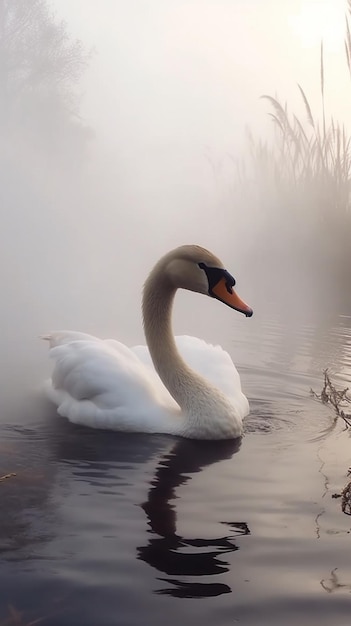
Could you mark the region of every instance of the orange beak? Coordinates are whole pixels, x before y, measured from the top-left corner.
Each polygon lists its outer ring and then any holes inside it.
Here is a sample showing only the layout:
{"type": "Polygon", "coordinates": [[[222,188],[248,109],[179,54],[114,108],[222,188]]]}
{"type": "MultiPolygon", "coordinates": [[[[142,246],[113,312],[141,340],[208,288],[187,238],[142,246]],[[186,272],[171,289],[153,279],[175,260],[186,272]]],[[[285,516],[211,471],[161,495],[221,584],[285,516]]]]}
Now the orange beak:
{"type": "Polygon", "coordinates": [[[253,315],[253,311],[237,294],[233,288],[228,290],[226,281],[224,277],[219,280],[219,282],[212,288],[211,293],[214,297],[236,310],[243,313],[246,317],[250,317],[253,315]]]}

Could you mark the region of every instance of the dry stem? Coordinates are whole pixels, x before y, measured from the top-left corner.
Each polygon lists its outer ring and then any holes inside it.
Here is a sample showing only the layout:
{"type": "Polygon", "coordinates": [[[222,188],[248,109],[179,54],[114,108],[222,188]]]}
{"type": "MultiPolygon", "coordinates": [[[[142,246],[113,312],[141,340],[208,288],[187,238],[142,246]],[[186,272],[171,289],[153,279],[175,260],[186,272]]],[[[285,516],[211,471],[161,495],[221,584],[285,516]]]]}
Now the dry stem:
{"type": "Polygon", "coordinates": [[[328,374],[328,368],[323,371],[324,377],[324,384],[320,394],[317,394],[312,388],[310,391],[313,396],[323,402],[323,404],[330,404],[334,409],[337,417],[342,418],[345,423],[347,428],[351,427],[351,413],[346,413],[343,409],[351,404],[351,398],[348,394],[349,389],[348,387],[340,391],[337,390],[332,383],[328,374]]]}
{"type": "Polygon", "coordinates": [[[12,472],[7,474],[6,474],[2,476],[0,476],[0,482],[12,477],[16,476],[16,473],[12,472]]]}

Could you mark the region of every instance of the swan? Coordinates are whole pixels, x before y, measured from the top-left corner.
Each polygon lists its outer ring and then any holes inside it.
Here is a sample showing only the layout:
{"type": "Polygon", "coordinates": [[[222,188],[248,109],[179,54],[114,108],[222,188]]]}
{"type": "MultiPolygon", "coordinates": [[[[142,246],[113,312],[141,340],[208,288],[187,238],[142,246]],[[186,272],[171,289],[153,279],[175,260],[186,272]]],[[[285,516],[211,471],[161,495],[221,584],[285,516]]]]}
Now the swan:
{"type": "Polygon", "coordinates": [[[52,377],[45,385],[46,396],[57,406],[57,412],[75,423],[97,428],[131,432],[162,433],[197,439],[228,439],[240,437],[243,431],[243,419],[249,412],[248,400],[242,392],[239,375],[228,353],[219,346],[210,345],[195,337],[185,336],[173,337],[171,321],[173,299],[178,288],[186,289],[215,298],[249,317],[253,314],[252,309],[238,297],[234,289],[235,281],[218,258],[206,249],[196,245],[184,245],[165,254],[155,265],[144,284],[142,307],[144,329],[147,345],[129,348],[114,339],[101,339],[84,333],[71,331],[57,331],[43,336],[50,344],[50,357],[55,361],[52,377]]]}

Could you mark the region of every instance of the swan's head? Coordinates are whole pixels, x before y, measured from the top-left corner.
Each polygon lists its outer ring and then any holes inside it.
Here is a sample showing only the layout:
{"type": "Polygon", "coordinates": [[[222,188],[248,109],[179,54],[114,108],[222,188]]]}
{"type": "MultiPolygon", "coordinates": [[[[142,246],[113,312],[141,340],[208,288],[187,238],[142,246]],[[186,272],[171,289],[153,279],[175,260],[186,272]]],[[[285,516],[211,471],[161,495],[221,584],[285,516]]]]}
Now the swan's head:
{"type": "Polygon", "coordinates": [[[194,245],[187,245],[176,249],[166,255],[163,259],[165,273],[172,283],[174,287],[181,288],[204,294],[217,299],[234,309],[244,314],[248,317],[251,317],[253,313],[252,309],[242,300],[234,290],[235,280],[231,274],[226,270],[222,263],[217,257],[207,250],[201,247],[194,245]]]}

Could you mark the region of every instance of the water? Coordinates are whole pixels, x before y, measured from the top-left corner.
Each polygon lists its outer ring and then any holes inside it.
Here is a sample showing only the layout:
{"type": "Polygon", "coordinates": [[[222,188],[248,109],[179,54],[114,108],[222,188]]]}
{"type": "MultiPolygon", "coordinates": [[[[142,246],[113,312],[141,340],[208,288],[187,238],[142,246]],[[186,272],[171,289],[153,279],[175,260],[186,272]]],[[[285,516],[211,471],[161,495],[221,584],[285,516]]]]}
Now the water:
{"type": "Polygon", "coordinates": [[[231,340],[227,332],[221,343],[231,352],[240,369],[243,386],[250,399],[251,413],[246,423],[246,434],[241,442],[193,442],[165,436],[133,435],[94,431],[74,426],[58,416],[45,401],[29,397],[21,413],[8,420],[1,415],[0,474],[16,473],[0,483],[1,505],[0,528],[0,625],[37,623],[74,626],[200,623],[206,625],[324,625],[347,626],[350,622],[351,590],[351,518],[341,512],[340,500],[331,497],[347,483],[347,469],[351,465],[350,436],[329,410],[310,397],[310,386],[319,391],[322,385],[322,370],[329,365],[332,378],[341,388],[351,381],[351,318],[340,315],[320,315],[318,319],[288,319],[277,314],[265,319],[256,318],[246,324],[234,317],[231,340]]]}

